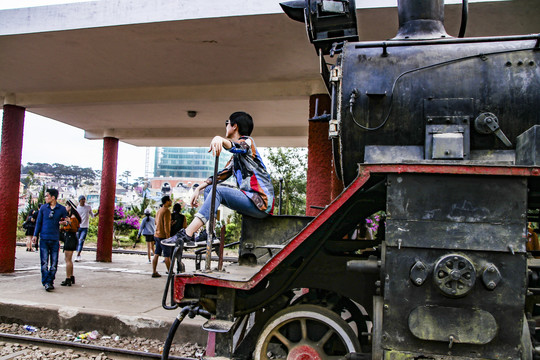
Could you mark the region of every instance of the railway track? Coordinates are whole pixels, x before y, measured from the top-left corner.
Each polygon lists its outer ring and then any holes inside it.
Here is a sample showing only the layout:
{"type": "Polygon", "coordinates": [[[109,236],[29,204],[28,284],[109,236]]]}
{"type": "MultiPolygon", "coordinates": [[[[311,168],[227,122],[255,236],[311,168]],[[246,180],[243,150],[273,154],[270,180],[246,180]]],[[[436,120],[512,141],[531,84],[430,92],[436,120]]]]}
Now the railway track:
{"type": "MultiPolygon", "coordinates": [[[[124,359],[161,359],[161,354],[124,349],[85,344],[75,342],[41,338],[30,336],[19,335],[4,333],[0,333],[0,341],[3,341],[13,343],[20,343],[32,345],[40,347],[50,347],[61,351],[63,350],[82,351],[95,354],[99,354],[104,353],[108,356],[122,357],[124,359]]],[[[14,359],[18,356],[23,356],[22,352],[9,355],[0,356],[0,359],[14,359]]],[[[169,360],[197,360],[194,358],[182,357],[169,355],[169,360]]]]}

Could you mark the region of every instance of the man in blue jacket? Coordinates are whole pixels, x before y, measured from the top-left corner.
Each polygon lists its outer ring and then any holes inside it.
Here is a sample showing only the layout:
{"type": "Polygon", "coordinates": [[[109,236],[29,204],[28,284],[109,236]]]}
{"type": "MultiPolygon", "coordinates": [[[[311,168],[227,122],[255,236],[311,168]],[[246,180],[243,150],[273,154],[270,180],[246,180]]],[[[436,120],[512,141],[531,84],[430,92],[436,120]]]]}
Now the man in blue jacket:
{"type": "Polygon", "coordinates": [[[60,231],[59,229],[60,221],[69,216],[65,207],[57,203],[58,194],[58,190],[54,189],[47,189],[45,195],[45,200],[46,204],[42,205],[39,211],[33,238],[34,242],[40,234],[40,252],[42,283],[47,292],[54,290],[54,281],[58,263],[60,231]]]}

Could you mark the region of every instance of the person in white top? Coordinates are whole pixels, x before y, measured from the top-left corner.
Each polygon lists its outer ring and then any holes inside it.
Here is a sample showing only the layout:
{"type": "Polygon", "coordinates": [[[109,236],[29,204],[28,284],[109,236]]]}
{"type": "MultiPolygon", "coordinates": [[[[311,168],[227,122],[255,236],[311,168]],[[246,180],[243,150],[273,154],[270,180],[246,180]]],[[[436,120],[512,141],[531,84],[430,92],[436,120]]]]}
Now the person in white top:
{"type": "Polygon", "coordinates": [[[84,195],[78,197],[79,203],[77,207],[77,211],[81,217],[81,221],[77,236],[78,239],[77,254],[75,262],[79,262],[81,259],[81,252],[88,232],[89,222],[90,217],[93,217],[99,214],[94,214],[90,205],[85,205],[86,199],[84,195]]]}

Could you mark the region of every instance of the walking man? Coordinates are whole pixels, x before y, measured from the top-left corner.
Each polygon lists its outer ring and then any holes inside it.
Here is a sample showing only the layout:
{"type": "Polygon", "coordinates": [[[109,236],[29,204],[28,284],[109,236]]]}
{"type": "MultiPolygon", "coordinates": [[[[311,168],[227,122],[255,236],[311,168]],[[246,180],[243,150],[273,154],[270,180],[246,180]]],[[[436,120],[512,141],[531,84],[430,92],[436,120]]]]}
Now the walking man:
{"type": "Polygon", "coordinates": [[[152,269],[153,267],[152,277],[162,277],[157,271],[157,266],[160,255],[163,255],[168,271],[170,267],[170,259],[172,251],[171,247],[167,246],[163,247],[161,244],[162,240],[169,238],[171,226],[171,213],[169,209],[172,204],[172,202],[169,196],[163,196],[161,200],[162,206],[156,214],[156,229],[154,234],[155,244],[155,250],[154,257],[152,261],[152,269]]]}
{"type": "Polygon", "coordinates": [[[84,195],[80,195],[78,199],[79,200],[79,204],[76,209],[79,214],[81,218],[81,223],[79,229],[77,233],[78,244],[77,249],[77,255],[74,262],[79,262],[81,259],[81,254],[86,237],[88,232],[89,222],[90,217],[96,216],[98,214],[94,214],[90,205],[85,205],[86,199],[84,195]]]}
{"type": "Polygon", "coordinates": [[[58,190],[54,189],[47,189],[45,195],[45,200],[46,204],[42,205],[39,211],[34,232],[33,241],[36,241],[39,234],[40,238],[39,246],[40,250],[41,270],[41,279],[46,291],[51,292],[54,288],[54,282],[57,269],[59,250],[60,246],[59,241],[60,236],[59,225],[61,220],[68,216],[67,211],[65,207],[57,203],[58,194],[58,190]]]}

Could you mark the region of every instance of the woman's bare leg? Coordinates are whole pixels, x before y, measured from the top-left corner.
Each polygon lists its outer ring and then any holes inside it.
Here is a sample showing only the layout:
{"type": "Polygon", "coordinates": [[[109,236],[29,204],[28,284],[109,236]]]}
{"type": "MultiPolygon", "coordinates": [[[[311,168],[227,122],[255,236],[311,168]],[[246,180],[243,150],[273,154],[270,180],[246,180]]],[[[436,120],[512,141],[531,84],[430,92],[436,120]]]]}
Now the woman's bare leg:
{"type": "Polygon", "coordinates": [[[73,251],[65,251],[65,255],[66,271],[66,278],[71,278],[72,275],[73,277],[73,260],[72,262],[73,251]]]}

